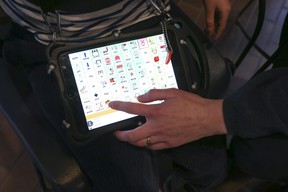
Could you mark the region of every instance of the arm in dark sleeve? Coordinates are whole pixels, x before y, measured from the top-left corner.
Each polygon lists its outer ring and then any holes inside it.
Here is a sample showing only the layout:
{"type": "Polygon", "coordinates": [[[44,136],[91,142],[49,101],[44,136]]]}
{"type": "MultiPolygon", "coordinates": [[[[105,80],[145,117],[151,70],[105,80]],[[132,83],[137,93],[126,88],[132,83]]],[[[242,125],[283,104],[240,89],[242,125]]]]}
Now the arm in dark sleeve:
{"type": "Polygon", "coordinates": [[[288,68],[279,68],[270,70],[259,75],[255,78],[249,81],[234,94],[225,99],[223,105],[223,111],[226,127],[229,134],[243,137],[252,138],[262,136],[273,133],[280,133],[288,135],[288,68]]]}

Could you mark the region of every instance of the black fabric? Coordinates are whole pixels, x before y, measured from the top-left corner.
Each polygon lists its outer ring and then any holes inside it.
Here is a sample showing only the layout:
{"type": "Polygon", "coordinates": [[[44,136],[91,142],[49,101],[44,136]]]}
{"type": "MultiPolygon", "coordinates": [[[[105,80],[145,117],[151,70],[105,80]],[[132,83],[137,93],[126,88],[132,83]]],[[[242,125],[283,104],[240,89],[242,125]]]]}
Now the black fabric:
{"type": "Polygon", "coordinates": [[[3,51],[3,42],[4,44],[3,40],[0,39],[0,58],[4,57],[3,56],[2,49],[3,51]]]}
{"type": "Polygon", "coordinates": [[[225,179],[230,168],[230,162],[227,154],[226,143],[226,137],[220,135],[206,138],[180,146],[171,150],[166,150],[167,154],[169,154],[173,161],[174,175],[175,173],[176,177],[184,179],[186,187],[194,188],[198,192],[206,191],[210,188],[219,184],[225,179]]]}
{"type": "Polygon", "coordinates": [[[271,181],[288,182],[288,148],[287,150],[288,142],[288,136],[280,134],[272,134],[261,137],[250,139],[242,138],[237,136],[233,138],[230,148],[231,154],[234,161],[234,164],[238,167],[244,172],[251,176],[271,181]]]}
{"type": "Polygon", "coordinates": [[[47,62],[46,53],[45,54],[46,46],[39,43],[35,40],[32,34],[27,31],[17,24],[13,23],[10,28],[9,31],[9,35],[5,40],[3,43],[3,56],[7,62],[8,63],[14,65],[20,65],[24,67],[28,70],[32,70],[32,66],[37,65],[42,62],[47,62]]]}
{"type": "Polygon", "coordinates": [[[287,41],[288,41],[288,13],[287,13],[283,24],[281,32],[280,41],[279,43],[280,45],[287,41]]]}
{"type": "Polygon", "coordinates": [[[288,33],[288,14],[287,12],[282,28],[279,44],[280,48],[277,57],[273,63],[273,67],[275,68],[280,67],[288,67],[288,33]]]}
{"type": "Polygon", "coordinates": [[[122,0],[111,0],[107,1],[99,0],[97,1],[93,0],[89,0],[81,1],[81,4],[79,4],[79,0],[26,0],[32,3],[37,5],[41,5],[40,3],[43,2],[42,4],[43,8],[49,11],[54,12],[55,8],[59,10],[64,10],[72,14],[77,14],[90,12],[98,10],[112,6],[118,3],[122,2],[122,0]],[[53,4],[49,1],[54,1],[53,4]]]}
{"type": "Polygon", "coordinates": [[[39,4],[41,8],[44,13],[50,12],[54,12],[57,8],[58,7],[57,3],[59,3],[55,0],[38,0],[39,4]]]}

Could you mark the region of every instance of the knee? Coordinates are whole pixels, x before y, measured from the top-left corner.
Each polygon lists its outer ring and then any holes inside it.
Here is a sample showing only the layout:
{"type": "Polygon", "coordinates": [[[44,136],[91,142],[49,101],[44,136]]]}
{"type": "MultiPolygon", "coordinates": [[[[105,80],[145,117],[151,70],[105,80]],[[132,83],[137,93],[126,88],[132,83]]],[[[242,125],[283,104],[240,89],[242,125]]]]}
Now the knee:
{"type": "Polygon", "coordinates": [[[288,141],[287,136],[277,135],[271,135],[267,136],[253,139],[245,139],[237,137],[234,137],[231,143],[230,150],[233,164],[243,171],[251,176],[270,180],[272,181],[287,180],[288,176],[288,147],[288,141]]]}
{"type": "Polygon", "coordinates": [[[225,148],[212,148],[205,146],[201,146],[190,150],[188,153],[189,155],[186,154],[176,160],[174,158],[174,169],[177,175],[183,179],[184,179],[186,184],[190,185],[199,190],[206,190],[215,186],[223,182],[226,177],[230,167],[230,162],[228,158],[227,152],[225,148]]]}

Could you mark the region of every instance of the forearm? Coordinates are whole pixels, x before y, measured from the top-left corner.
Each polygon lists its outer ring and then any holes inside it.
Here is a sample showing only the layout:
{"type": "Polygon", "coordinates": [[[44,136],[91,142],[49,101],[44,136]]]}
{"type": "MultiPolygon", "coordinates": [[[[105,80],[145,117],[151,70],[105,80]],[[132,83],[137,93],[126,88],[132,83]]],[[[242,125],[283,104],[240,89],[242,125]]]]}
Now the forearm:
{"type": "Polygon", "coordinates": [[[250,81],[234,94],[224,100],[223,105],[223,111],[225,123],[228,133],[242,137],[252,138],[274,133],[280,133],[288,135],[288,69],[282,68],[283,69],[271,70],[259,75],[258,77],[250,81]]]}

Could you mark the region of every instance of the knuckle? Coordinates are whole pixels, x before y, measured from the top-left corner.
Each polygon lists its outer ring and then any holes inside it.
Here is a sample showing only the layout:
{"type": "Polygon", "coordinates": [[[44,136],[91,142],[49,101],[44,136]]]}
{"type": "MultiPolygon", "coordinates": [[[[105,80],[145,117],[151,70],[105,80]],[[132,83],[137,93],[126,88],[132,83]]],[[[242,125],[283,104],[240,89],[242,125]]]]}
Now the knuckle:
{"type": "Polygon", "coordinates": [[[231,6],[227,6],[223,8],[223,12],[228,13],[232,12],[231,11],[231,6]]]}
{"type": "Polygon", "coordinates": [[[153,98],[153,96],[155,93],[155,89],[150,89],[145,95],[146,98],[153,98]]]}
{"type": "Polygon", "coordinates": [[[127,141],[133,143],[137,142],[136,141],[133,136],[132,134],[127,134],[127,141]]]}
{"type": "Polygon", "coordinates": [[[157,107],[155,107],[152,111],[151,109],[151,114],[152,118],[158,117],[161,116],[163,110],[162,110],[157,107]]]}
{"type": "Polygon", "coordinates": [[[214,23],[211,21],[207,21],[207,27],[208,29],[212,29],[214,27],[214,23]]]}

